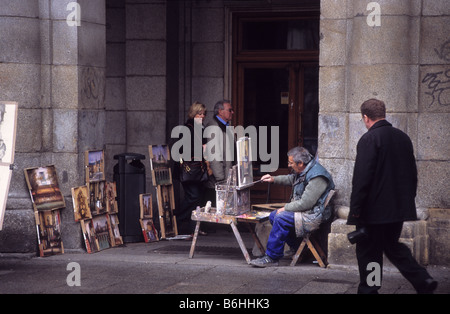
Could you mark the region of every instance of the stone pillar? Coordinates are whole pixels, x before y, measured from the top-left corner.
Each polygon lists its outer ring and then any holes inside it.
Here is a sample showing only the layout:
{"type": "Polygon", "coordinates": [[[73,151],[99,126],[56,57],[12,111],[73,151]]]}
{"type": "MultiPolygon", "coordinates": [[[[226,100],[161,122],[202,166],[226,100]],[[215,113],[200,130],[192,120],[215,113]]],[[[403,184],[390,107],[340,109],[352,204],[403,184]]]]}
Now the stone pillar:
{"type": "Polygon", "coordinates": [[[42,10],[38,2],[33,0],[23,1],[0,1],[0,37],[2,41],[0,48],[0,100],[17,101],[19,105],[16,141],[15,166],[12,176],[3,229],[0,233],[0,252],[22,253],[35,251],[37,243],[36,231],[30,196],[25,184],[23,169],[28,166],[43,163],[50,163],[51,159],[48,154],[41,153],[51,140],[52,117],[42,92],[48,84],[46,77],[50,72],[49,68],[41,65],[41,60],[45,60],[47,49],[41,45],[41,28],[45,31],[46,25],[38,18],[42,10]]]}
{"type": "MultiPolygon", "coordinates": [[[[348,208],[357,141],[367,131],[360,119],[360,104],[371,97],[383,100],[387,107],[387,120],[410,136],[414,145],[419,173],[419,182],[417,206],[426,212],[429,207],[449,208],[448,166],[449,155],[448,124],[444,122],[449,114],[447,86],[443,86],[448,70],[447,49],[449,28],[448,21],[449,10],[442,1],[398,0],[394,1],[343,1],[321,0],[320,88],[319,139],[319,152],[322,163],[333,173],[338,192],[334,203],[348,208]],[[368,6],[369,2],[375,3],[376,7],[368,6]]],[[[346,258],[354,255],[353,249],[346,239],[346,233],[354,229],[344,225],[345,214],[333,223],[329,241],[329,263],[355,264],[356,259],[346,258]]],[[[422,264],[429,263],[429,239],[425,220],[406,224],[401,240],[408,243],[414,254],[422,264]]]]}
{"type": "Polygon", "coordinates": [[[11,184],[4,230],[0,233],[0,237],[18,239],[14,241],[0,241],[0,252],[28,252],[36,250],[36,232],[33,211],[29,193],[25,183],[23,169],[37,166],[55,165],[61,190],[66,200],[66,208],[61,210],[62,216],[62,238],[66,250],[82,248],[80,226],[74,222],[71,194],[71,188],[84,184],[84,151],[88,149],[103,149],[105,120],[104,115],[105,39],[105,1],[33,0],[23,1],[3,1],[0,10],[2,27],[1,27],[4,51],[0,51],[0,75],[4,85],[0,90],[5,92],[0,98],[17,101],[19,105],[19,113],[16,152],[16,166],[11,184]],[[67,6],[76,2],[78,6],[67,6]]]}

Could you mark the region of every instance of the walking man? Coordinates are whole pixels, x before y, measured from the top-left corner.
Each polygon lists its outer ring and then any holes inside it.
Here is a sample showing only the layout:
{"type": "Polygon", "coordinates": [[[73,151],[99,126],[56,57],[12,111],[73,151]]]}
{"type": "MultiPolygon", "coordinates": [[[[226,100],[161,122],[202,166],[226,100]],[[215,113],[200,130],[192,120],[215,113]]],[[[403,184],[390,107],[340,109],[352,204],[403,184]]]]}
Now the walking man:
{"type": "Polygon", "coordinates": [[[371,99],[364,102],[361,107],[362,118],[368,131],[360,139],[357,145],[357,152],[353,176],[350,209],[347,224],[356,226],[358,231],[364,227],[367,232],[367,237],[356,243],[356,252],[360,276],[360,282],[357,293],[377,293],[380,286],[367,284],[367,279],[371,269],[367,267],[369,263],[375,262],[379,264],[382,271],[383,252],[392,263],[413,286],[418,293],[431,293],[437,288],[437,283],[428,273],[413,257],[408,247],[398,241],[401,233],[404,221],[417,220],[415,201],[417,185],[417,171],[412,142],[406,134],[385,120],[386,111],[384,102],[376,99],[371,99]]]}

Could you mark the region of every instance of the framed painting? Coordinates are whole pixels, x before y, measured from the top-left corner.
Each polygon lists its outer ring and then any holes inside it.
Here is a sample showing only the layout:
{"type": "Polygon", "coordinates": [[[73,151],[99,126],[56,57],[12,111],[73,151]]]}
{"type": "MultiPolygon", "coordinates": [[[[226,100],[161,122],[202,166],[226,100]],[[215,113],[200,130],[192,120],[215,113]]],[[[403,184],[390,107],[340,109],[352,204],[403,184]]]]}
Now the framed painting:
{"type": "Polygon", "coordinates": [[[109,216],[111,229],[112,237],[112,242],[113,246],[123,245],[123,240],[120,234],[119,225],[118,215],[116,214],[111,214],[107,216],[109,216]]]}
{"type": "Polygon", "coordinates": [[[92,220],[94,227],[95,234],[98,241],[99,249],[102,250],[106,249],[111,247],[111,229],[108,217],[108,215],[100,215],[92,218],[92,220]]]}
{"type": "Polygon", "coordinates": [[[82,220],[81,223],[82,231],[87,253],[92,253],[100,251],[98,240],[96,235],[94,225],[92,219],[88,219],[86,220],[82,220]]]}
{"type": "Polygon", "coordinates": [[[73,202],[74,214],[75,221],[78,221],[92,218],[92,215],[90,210],[89,201],[89,191],[87,186],[79,186],[81,187],[76,187],[71,189],[72,198],[73,202]]]}
{"type": "Polygon", "coordinates": [[[61,236],[61,225],[60,210],[47,210],[45,211],[35,211],[35,217],[37,230],[39,251],[41,257],[45,257],[58,254],[63,254],[64,252],[63,244],[61,236]]]}
{"type": "Polygon", "coordinates": [[[238,175],[237,179],[238,187],[241,188],[253,185],[253,174],[251,154],[251,139],[247,137],[242,137],[236,142],[237,150],[237,169],[238,175]]]}
{"type": "Polygon", "coordinates": [[[172,184],[172,176],[169,162],[170,160],[170,151],[168,145],[150,145],[149,148],[150,164],[151,168],[153,185],[155,186],[160,185],[168,185],[172,184]]]}
{"type": "Polygon", "coordinates": [[[173,211],[175,207],[174,196],[173,185],[161,185],[157,187],[157,195],[158,209],[160,220],[161,238],[164,238],[176,236],[178,234],[177,229],[176,217],[174,216],[173,211]]]}
{"type": "Polygon", "coordinates": [[[12,172],[10,169],[9,165],[0,165],[0,219],[0,230],[2,230],[3,222],[6,209],[6,205],[9,192],[9,188],[11,179],[12,172]]]}
{"type": "Polygon", "coordinates": [[[107,212],[111,214],[117,214],[118,212],[117,194],[116,183],[114,182],[108,182],[107,180],[106,185],[106,202],[107,212]]]}
{"type": "Polygon", "coordinates": [[[31,168],[24,169],[25,176],[33,204],[35,210],[39,211],[44,210],[51,210],[65,207],[65,201],[60,189],[59,186],[55,167],[52,164],[51,166],[31,168]]]}
{"type": "Polygon", "coordinates": [[[13,164],[14,160],[17,123],[18,104],[15,102],[10,102],[0,101],[0,164],[13,164]]]}
{"type": "Polygon", "coordinates": [[[140,222],[144,238],[144,242],[146,242],[146,243],[159,241],[158,234],[153,222],[152,218],[148,218],[150,219],[140,219],[140,222]]]}
{"type": "Polygon", "coordinates": [[[150,194],[141,194],[139,195],[140,205],[140,218],[142,219],[147,218],[151,218],[153,217],[152,208],[152,195],[150,194]]]}
{"type": "Polygon", "coordinates": [[[106,188],[106,181],[100,181],[98,182],[91,182],[87,184],[89,191],[89,207],[92,215],[94,216],[103,214],[107,213],[108,209],[107,205],[106,188]]]}
{"type": "Polygon", "coordinates": [[[105,169],[104,150],[97,150],[95,151],[86,151],[85,154],[86,177],[86,183],[102,181],[106,180],[105,179],[105,169]]]}

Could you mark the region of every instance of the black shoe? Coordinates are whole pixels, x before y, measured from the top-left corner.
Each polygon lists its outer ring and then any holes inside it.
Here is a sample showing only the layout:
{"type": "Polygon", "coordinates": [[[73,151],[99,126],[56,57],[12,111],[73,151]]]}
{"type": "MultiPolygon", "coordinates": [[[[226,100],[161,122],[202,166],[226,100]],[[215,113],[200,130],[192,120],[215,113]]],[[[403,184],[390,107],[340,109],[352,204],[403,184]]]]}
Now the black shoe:
{"type": "Polygon", "coordinates": [[[274,266],[278,266],[279,265],[278,261],[274,260],[267,255],[264,256],[250,261],[250,265],[263,268],[266,267],[274,266]]]}
{"type": "Polygon", "coordinates": [[[421,288],[417,290],[418,294],[433,294],[434,290],[437,288],[438,282],[431,278],[427,278],[423,283],[421,288]]]}

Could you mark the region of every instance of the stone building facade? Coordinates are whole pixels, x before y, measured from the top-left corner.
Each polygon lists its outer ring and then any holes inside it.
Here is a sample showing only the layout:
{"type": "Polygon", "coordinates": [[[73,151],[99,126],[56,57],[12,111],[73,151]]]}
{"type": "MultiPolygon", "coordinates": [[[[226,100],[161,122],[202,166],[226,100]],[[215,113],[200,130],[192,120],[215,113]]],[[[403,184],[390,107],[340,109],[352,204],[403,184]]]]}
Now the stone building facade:
{"type": "MultiPolygon", "coordinates": [[[[179,1],[158,0],[0,0],[0,99],[19,102],[19,109],[15,163],[3,229],[0,233],[0,253],[35,252],[37,239],[31,202],[23,174],[24,168],[52,164],[56,166],[67,206],[62,212],[62,236],[65,250],[83,250],[79,223],[74,222],[70,189],[84,183],[84,151],[90,149],[105,149],[107,179],[112,180],[115,153],[131,152],[144,154],[148,164],[148,145],[169,142],[172,128],[185,122],[187,108],[197,99],[206,104],[210,113],[217,100],[233,97],[233,18],[237,12],[275,12],[281,15],[294,12],[316,11],[320,26],[319,67],[318,148],[321,161],[334,175],[338,193],[334,201],[338,216],[328,237],[328,253],[331,264],[354,264],[354,252],[344,238],[349,229],[345,224],[345,213],[348,209],[356,143],[365,130],[360,120],[359,107],[364,100],[375,97],[385,101],[388,108],[388,120],[409,134],[414,144],[419,174],[419,186],[417,200],[421,220],[407,225],[402,237],[423,264],[449,265],[450,261],[450,200],[449,167],[450,153],[448,120],[450,113],[450,8],[446,0],[194,0],[179,1]]],[[[147,170],[147,191],[153,186],[147,170]]],[[[177,187],[177,196],[183,192],[177,187]]]]}

